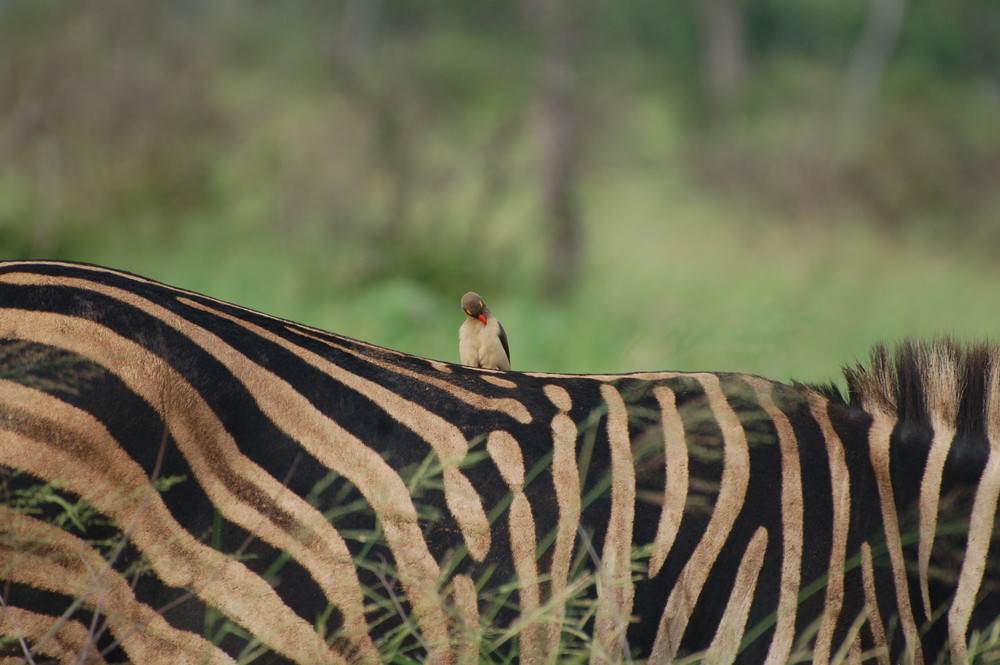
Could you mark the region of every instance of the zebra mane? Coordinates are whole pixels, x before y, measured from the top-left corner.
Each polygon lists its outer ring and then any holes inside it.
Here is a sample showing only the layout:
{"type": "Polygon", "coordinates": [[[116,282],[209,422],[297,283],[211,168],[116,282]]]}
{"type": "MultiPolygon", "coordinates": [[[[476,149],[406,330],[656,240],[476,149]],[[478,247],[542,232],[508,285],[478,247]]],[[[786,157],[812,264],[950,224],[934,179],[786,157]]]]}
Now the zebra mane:
{"type": "Polygon", "coordinates": [[[936,420],[956,426],[959,434],[978,438],[986,436],[991,401],[1000,400],[1000,346],[986,342],[963,344],[945,336],[931,341],[905,340],[890,350],[884,345],[877,345],[870,352],[868,362],[842,368],[848,385],[846,399],[833,387],[823,390],[827,396],[853,407],[869,408],[875,406],[905,422],[929,424],[936,420]]]}

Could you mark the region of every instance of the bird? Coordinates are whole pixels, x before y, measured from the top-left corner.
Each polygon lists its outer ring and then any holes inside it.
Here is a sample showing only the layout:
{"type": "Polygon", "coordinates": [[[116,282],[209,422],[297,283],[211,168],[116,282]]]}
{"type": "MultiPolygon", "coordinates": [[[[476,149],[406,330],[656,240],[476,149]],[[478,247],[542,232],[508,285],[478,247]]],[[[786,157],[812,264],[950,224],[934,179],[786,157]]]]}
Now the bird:
{"type": "Polygon", "coordinates": [[[467,366],[490,369],[510,370],[510,359],[508,340],[503,327],[490,311],[481,296],[473,292],[468,292],[462,297],[461,304],[463,310],[468,317],[459,329],[459,348],[461,363],[467,366]]]}

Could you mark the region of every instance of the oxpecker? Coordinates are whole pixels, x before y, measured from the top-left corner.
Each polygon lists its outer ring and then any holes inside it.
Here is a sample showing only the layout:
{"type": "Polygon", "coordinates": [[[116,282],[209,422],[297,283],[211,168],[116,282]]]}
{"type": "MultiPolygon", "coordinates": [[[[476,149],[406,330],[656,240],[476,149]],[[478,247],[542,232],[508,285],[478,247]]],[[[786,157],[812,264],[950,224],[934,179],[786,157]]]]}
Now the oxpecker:
{"type": "Polygon", "coordinates": [[[490,369],[510,370],[509,349],[507,338],[503,327],[490,311],[481,296],[472,291],[464,295],[461,301],[462,309],[468,317],[459,330],[459,350],[462,364],[469,366],[490,369]]]}

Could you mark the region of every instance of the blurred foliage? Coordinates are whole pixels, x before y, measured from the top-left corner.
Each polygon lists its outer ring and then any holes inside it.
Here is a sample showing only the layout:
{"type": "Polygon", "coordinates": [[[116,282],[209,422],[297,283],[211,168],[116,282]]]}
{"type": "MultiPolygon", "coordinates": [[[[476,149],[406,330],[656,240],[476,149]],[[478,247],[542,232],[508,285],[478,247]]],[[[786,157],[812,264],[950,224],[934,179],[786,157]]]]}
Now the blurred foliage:
{"type": "Polygon", "coordinates": [[[261,1],[0,0],[0,252],[5,257],[53,257],[105,263],[417,354],[455,360],[460,294],[473,288],[486,296],[510,334],[515,367],[584,372],[671,368],[738,369],[822,379],[877,338],[938,331],[986,336],[1000,325],[995,288],[1000,221],[1000,5],[993,0],[905,2],[898,31],[883,40],[886,62],[866,61],[863,40],[875,9],[899,0],[804,3],[787,0],[714,0],[714,20],[701,2],[578,3],[569,35],[580,43],[575,65],[583,158],[579,189],[587,242],[578,286],[558,302],[542,300],[546,233],[539,183],[539,34],[529,26],[530,2],[387,3],[355,0],[272,3],[261,1]],[[874,80],[875,98],[866,106],[864,80],[874,80]]]}

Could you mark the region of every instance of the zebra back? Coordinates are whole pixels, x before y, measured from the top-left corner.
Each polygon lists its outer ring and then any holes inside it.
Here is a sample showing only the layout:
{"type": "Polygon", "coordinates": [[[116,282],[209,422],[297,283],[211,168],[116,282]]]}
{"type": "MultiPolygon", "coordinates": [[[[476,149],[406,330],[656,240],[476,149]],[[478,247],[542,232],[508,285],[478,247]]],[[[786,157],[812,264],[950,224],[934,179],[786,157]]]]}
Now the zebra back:
{"type": "Polygon", "coordinates": [[[977,632],[998,626],[996,506],[1000,485],[1000,392],[994,348],[911,343],[892,354],[879,348],[866,366],[847,370],[848,394],[741,374],[669,372],[588,376],[483,371],[401,354],[105,268],[53,262],[0,263],[0,461],[4,479],[0,543],[2,660],[77,662],[193,663],[568,662],[677,662],[688,655],[705,663],[860,662],[863,656],[931,663],[943,652],[957,662],[980,659],[977,632]]]}

